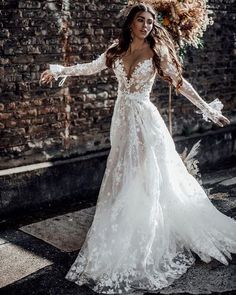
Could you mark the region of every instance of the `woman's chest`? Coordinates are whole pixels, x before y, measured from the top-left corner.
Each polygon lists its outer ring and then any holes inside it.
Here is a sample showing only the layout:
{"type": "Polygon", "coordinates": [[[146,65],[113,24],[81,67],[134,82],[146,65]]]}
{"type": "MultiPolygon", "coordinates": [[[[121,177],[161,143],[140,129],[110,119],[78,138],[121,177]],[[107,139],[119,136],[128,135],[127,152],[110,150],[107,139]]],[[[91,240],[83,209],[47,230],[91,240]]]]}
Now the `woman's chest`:
{"type": "Polygon", "coordinates": [[[152,57],[144,59],[136,61],[134,66],[132,64],[132,69],[128,68],[126,68],[125,61],[121,58],[117,59],[115,63],[114,70],[115,73],[118,79],[124,80],[125,82],[129,83],[140,82],[138,83],[145,82],[155,76],[156,72],[155,66],[154,66],[152,57]]]}

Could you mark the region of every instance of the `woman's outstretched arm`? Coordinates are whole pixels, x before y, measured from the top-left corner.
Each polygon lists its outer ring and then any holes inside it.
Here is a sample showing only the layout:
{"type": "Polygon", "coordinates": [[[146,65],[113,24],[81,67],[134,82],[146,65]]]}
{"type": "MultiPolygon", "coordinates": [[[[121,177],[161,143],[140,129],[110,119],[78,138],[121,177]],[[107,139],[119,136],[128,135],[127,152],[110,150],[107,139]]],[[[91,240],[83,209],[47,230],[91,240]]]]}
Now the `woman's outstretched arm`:
{"type": "MultiPolygon", "coordinates": [[[[177,90],[183,95],[197,107],[201,110],[203,117],[206,121],[211,120],[219,126],[222,127],[226,124],[230,124],[229,120],[221,114],[221,109],[223,108],[223,104],[217,99],[210,103],[209,104],[205,101],[204,101],[193,87],[187,80],[183,78],[183,82],[182,86],[177,90]]],[[[176,67],[171,58],[168,52],[168,49],[163,47],[161,50],[161,67],[164,73],[171,78],[175,87],[176,87],[178,80],[178,73],[176,67]]]]}
{"type": "Polygon", "coordinates": [[[66,67],[61,65],[55,64],[50,64],[49,66],[49,70],[44,71],[41,75],[40,79],[40,83],[44,84],[49,83],[54,79],[57,80],[58,78],[62,78],[62,79],[59,84],[59,86],[63,86],[62,85],[65,81],[65,79],[69,76],[73,76],[90,75],[95,74],[103,70],[107,67],[106,64],[106,54],[107,50],[116,44],[115,41],[109,48],[96,59],[91,62],[78,64],[71,66],[66,67]]]}

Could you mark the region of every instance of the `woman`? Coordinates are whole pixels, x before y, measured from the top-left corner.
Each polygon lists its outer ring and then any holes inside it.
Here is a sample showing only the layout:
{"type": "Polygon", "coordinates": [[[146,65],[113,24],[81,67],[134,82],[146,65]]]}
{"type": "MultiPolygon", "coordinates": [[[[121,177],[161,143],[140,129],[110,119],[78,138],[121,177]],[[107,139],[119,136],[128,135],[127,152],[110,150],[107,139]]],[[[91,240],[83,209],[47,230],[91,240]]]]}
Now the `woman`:
{"type": "Polygon", "coordinates": [[[51,65],[50,70],[43,73],[41,79],[42,83],[51,82],[53,78],[94,74],[108,67],[112,67],[119,83],[118,93],[111,125],[111,149],[109,154],[105,173],[99,193],[95,216],[83,246],[77,258],[66,275],[67,279],[79,285],[86,284],[96,292],[109,294],[122,293],[130,293],[136,290],[156,291],[169,285],[184,273],[194,262],[196,253],[205,263],[214,258],[225,264],[229,264],[226,258],[231,258],[230,253],[236,253],[236,222],[220,212],[213,206],[199,183],[189,174],[175,149],[174,143],[163,120],[155,106],[150,101],[150,93],[156,74],[173,84],[179,92],[185,96],[202,111],[205,117],[209,118],[222,127],[230,121],[204,101],[182,76],[181,65],[177,58],[173,43],[167,32],[156,22],[154,9],[149,5],[139,4],[132,7],[126,19],[119,39],[94,62],[67,67],[51,65]]]}

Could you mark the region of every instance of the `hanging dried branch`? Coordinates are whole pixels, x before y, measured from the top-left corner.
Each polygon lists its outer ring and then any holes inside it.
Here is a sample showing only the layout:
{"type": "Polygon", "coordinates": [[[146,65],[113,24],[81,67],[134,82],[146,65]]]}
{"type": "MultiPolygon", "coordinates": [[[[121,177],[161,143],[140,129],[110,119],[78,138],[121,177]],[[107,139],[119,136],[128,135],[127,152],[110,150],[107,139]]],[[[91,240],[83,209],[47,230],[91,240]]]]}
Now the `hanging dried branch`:
{"type": "MultiPolygon", "coordinates": [[[[71,52],[72,50],[70,44],[70,38],[72,34],[72,32],[70,26],[70,20],[71,16],[70,9],[70,0],[62,0],[62,2],[61,11],[58,11],[56,7],[56,2],[50,2],[48,3],[48,7],[53,11],[59,28],[60,38],[61,43],[63,51],[63,56],[64,66],[68,66],[72,63],[71,52]]],[[[67,149],[69,148],[70,142],[70,120],[71,108],[70,104],[72,99],[68,90],[69,89],[65,89],[64,91],[65,107],[66,118],[65,119],[65,127],[64,134],[62,131],[60,134],[62,138],[63,144],[63,146],[67,149]]]]}

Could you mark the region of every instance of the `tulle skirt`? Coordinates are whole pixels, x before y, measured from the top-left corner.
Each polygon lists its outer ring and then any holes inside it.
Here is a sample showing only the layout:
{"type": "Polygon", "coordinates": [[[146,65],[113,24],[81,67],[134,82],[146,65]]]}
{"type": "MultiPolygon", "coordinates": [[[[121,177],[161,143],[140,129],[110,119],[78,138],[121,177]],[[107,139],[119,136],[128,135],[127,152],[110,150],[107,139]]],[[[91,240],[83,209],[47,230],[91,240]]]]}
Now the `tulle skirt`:
{"type": "Polygon", "coordinates": [[[231,218],[223,214],[214,207],[203,189],[193,176],[189,174],[175,148],[173,140],[158,110],[146,96],[141,100],[134,97],[126,98],[118,97],[115,105],[111,128],[111,148],[108,158],[105,172],[99,194],[93,223],[89,230],[85,241],[75,261],[66,275],[66,279],[74,282],[79,285],[85,284],[98,293],[113,294],[120,294],[131,293],[137,290],[156,292],[169,285],[187,271],[190,266],[194,264],[196,253],[206,264],[213,258],[226,265],[231,257],[230,253],[236,253],[236,222],[231,218]]]}

